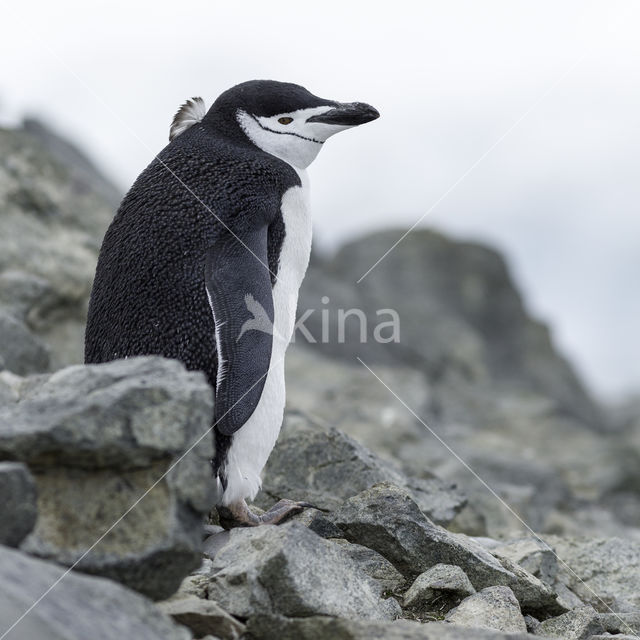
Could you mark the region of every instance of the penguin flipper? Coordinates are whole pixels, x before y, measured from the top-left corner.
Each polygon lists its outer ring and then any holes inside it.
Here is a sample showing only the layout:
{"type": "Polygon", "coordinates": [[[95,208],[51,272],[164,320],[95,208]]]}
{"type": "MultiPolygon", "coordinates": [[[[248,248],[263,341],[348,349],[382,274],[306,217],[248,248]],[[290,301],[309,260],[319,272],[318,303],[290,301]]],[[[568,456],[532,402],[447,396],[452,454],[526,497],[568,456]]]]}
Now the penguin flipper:
{"type": "Polygon", "coordinates": [[[214,319],[218,360],[215,396],[215,427],[221,434],[230,435],[239,429],[249,418],[255,409],[261,396],[270,364],[273,338],[274,310],[270,272],[268,267],[267,246],[268,230],[266,226],[250,232],[243,232],[240,239],[227,230],[222,231],[212,246],[207,251],[205,269],[205,284],[214,319]],[[254,311],[259,303],[264,321],[256,325],[254,311]]]}

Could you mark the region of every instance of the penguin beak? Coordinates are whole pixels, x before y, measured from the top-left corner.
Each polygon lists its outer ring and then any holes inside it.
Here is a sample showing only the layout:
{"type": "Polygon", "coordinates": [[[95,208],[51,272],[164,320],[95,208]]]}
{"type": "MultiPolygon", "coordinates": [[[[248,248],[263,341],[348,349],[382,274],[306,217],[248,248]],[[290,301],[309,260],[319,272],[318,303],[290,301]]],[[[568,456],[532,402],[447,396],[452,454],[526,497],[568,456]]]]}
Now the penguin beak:
{"type": "Polygon", "coordinates": [[[353,103],[337,103],[337,106],[322,114],[312,116],[307,119],[309,123],[313,122],[333,125],[350,126],[357,126],[377,119],[380,115],[378,111],[373,107],[364,103],[355,102],[353,103]]]}

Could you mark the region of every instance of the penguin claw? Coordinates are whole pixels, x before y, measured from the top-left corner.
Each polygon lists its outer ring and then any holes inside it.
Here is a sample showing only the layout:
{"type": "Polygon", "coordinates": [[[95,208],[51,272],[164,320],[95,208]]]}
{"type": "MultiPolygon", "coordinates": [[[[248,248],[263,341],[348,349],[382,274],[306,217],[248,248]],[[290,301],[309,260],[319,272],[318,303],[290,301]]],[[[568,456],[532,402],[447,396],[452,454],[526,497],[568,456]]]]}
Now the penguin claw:
{"type": "Polygon", "coordinates": [[[319,511],[326,513],[330,513],[331,511],[330,509],[322,508],[308,502],[301,501],[301,502],[296,503],[299,505],[304,507],[305,508],[312,508],[319,511]]]}

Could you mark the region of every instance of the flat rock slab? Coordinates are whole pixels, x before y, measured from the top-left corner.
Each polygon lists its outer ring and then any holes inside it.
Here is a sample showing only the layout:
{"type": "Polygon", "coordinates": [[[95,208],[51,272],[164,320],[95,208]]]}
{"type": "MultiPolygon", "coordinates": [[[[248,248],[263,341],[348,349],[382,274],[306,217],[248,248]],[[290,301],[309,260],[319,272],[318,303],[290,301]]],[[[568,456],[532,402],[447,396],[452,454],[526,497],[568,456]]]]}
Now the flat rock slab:
{"type": "Polygon", "coordinates": [[[380,622],[321,617],[313,617],[297,619],[290,619],[278,616],[261,616],[252,617],[248,622],[247,631],[257,640],[433,640],[528,640],[532,637],[525,633],[507,634],[492,630],[469,628],[443,623],[421,623],[405,620],[399,620],[391,622],[380,622]]]}
{"type": "Polygon", "coordinates": [[[30,390],[21,401],[0,408],[0,458],[24,461],[31,466],[74,466],[92,469],[99,467],[126,469],[145,466],[159,459],[172,457],[181,453],[210,427],[213,410],[212,391],[201,372],[187,372],[182,363],[157,357],[138,357],[96,365],[76,365],[58,371],[30,390]]]}
{"type": "Polygon", "coordinates": [[[136,639],[141,640],[190,640],[191,635],[187,629],[174,623],[170,618],[159,611],[151,601],[110,580],[82,575],[73,572],[66,574],[62,567],[27,556],[15,550],[0,546],[0,635],[6,632],[44,593],[48,592],[29,613],[4,636],[4,640],[46,639],[51,640],[86,640],[90,638],[104,640],[136,639]]]}
{"type": "Polygon", "coordinates": [[[35,482],[26,465],[15,462],[0,462],[0,502],[2,512],[0,518],[0,543],[9,546],[18,546],[34,527],[37,516],[37,495],[35,482]]]}
{"type": "Polygon", "coordinates": [[[228,543],[218,551],[213,562],[207,595],[234,616],[245,618],[262,613],[276,613],[292,617],[320,615],[375,619],[392,619],[402,612],[394,598],[382,599],[383,586],[364,572],[354,560],[337,545],[322,538],[299,523],[291,522],[279,526],[265,525],[252,529],[233,529],[228,543]]]}
{"type": "Polygon", "coordinates": [[[471,538],[460,534],[453,534],[431,522],[422,512],[406,490],[386,483],[381,483],[347,500],[339,510],[332,514],[332,521],[343,531],[347,539],[375,550],[392,562],[403,575],[413,578],[437,564],[448,564],[462,567],[476,590],[498,585],[510,587],[524,609],[532,611],[557,607],[555,595],[552,589],[514,563],[505,568],[503,560],[497,559],[471,538]]]}
{"type": "Polygon", "coordinates": [[[518,602],[510,588],[505,586],[487,587],[481,591],[466,598],[456,608],[449,611],[445,620],[454,624],[475,628],[482,628],[496,630],[508,633],[527,633],[527,627],[519,606],[518,602]]]}

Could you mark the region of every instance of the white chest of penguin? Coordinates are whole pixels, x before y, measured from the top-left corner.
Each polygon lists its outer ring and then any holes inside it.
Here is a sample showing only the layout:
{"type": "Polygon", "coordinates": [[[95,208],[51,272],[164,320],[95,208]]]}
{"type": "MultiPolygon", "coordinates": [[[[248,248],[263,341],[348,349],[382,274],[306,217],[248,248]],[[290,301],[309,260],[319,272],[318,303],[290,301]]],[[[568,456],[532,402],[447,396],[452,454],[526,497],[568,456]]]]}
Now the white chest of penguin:
{"type": "Polygon", "coordinates": [[[295,323],[298,293],[309,263],[312,239],[312,224],[309,197],[309,183],[306,171],[297,169],[302,185],[289,188],[282,197],[281,208],[285,229],[285,235],[279,257],[277,279],[273,287],[274,319],[274,333],[273,348],[275,352],[281,350],[282,357],[292,336],[295,323]]]}
{"type": "Polygon", "coordinates": [[[312,230],[309,201],[308,180],[306,172],[298,170],[302,185],[287,189],[282,199],[281,210],[285,227],[285,235],[280,252],[277,278],[272,290],[274,309],[274,321],[271,359],[260,399],[253,413],[248,420],[235,434],[227,458],[227,478],[228,484],[222,503],[228,505],[242,498],[253,500],[261,485],[260,474],[276,442],[282,423],[286,398],[285,389],[285,353],[292,336],[295,323],[298,293],[308,265],[311,250],[312,230]]]}

